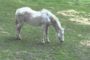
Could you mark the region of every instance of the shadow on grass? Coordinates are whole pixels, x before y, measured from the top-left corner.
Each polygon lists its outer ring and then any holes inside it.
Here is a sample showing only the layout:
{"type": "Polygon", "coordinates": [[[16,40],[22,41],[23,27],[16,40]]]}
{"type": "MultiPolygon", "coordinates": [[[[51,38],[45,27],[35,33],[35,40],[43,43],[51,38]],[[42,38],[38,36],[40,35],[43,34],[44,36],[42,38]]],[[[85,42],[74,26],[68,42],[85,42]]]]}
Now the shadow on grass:
{"type": "MultiPolygon", "coordinates": [[[[36,52],[40,51],[45,52],[43,51],[47,52],[45,51],[50,52],[59,50],[63,48],[64,42],[62,43],[57,43],[53,41],[52,41],[49,43],[42,44],[40,39],[33,39],[35,40],[31,39],[30,41],[30,38],[27,38],[27,40],[24,36],[23,39],[24,40],[15,40],[17,39],[13,36],[8,36],[3,38],[4,41],[2,42],[0,42],[1,47],[5,49],[16,50],[17,51],[18,50],[22,51],[20,50],[28,50],[32,52],[34,52],[32,51],[36,52]],[[1,43],[2,43],[2,44],[1,45],[1,43]]],[[[55,39],[55,41],[56,41],[56,40],[55,39]]]]}
{"type": "Polygon", "coordinates": [[[50,43],[47,43],[43,44],[40,39],[34,39],[34,40],[29,38],[25,39],[27,38],[23,38],[22,40],[17,40],[16,37],[12,36],[7,36],[9,37],[4,37],[4,41],[7,42],[11,43],[15,42],[19,42],[27,44],[31,44],[29,45],[33,44],[31,45],[41,46],[39,45],[44,46],[50,45],[55,46],[62,46],[64,42],[54,42],[57,40],[53,41],[50,41],[50,43]]]}

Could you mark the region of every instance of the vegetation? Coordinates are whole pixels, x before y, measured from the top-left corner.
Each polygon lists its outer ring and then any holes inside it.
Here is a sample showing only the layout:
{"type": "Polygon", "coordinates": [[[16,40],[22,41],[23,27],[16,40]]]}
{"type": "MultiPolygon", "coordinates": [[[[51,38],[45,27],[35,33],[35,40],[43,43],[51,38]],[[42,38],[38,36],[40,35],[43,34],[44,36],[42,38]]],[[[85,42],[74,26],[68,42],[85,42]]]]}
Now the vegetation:
{"type": "Polygon", "coordinates": [[[0,60],[90,60],[90,25],[88,24],[84,24],[81,22],[74,21],[70,21],[70,18],[74,18],[76,16],[77,18],[77,16],[81,18],[82,21],[84,17],[85,18],[88,19],[88,23],[90,23],[90,7],[89,9],[90,4],[90,0],[79,0],[79,2],[80,3],[76,4],[75,0],[0,0],[0,60]],[[62,25],[65,29],[65,41],[61,44],[57,38],[56,39],[55,33],[55,29],[54,31],[53,27],[50,27],[50,31],[49,35],[50,37],[51,43],[47,44],[40,44],[42,34],[39,28],[30,26],[31,25],[26,24],[23,28],[21,33],[23,40],[16,40],[15,37],[16,37],[15,34],[15,12],[17,8],[24,7],[22,6],[27,6],[33,8],[31,9],[40,10],[43,8],[45,8],[51,11],[59,18],[62,25]],[[71,12],[67,12],[67,9],[68,10],[73,11],[77,11],[78,13],[71,12]],[[72,14],[75,16],[66,16],[65,14],[72,14]],[[66,11],[63,15],[62,13],[61,15],[61,11],[66,11]]]}

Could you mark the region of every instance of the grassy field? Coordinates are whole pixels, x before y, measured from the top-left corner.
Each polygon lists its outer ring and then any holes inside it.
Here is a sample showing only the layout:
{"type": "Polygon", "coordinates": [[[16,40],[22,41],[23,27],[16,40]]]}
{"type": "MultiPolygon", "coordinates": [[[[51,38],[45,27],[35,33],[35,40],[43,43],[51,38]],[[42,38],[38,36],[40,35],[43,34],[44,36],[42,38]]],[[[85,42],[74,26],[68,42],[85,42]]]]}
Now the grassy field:
{"type": "Polygon", "coordinates": [[[90,0],[79,0],[79,2],[78,3],[73,0],[0,0],[0,60],[90,60],[90,23],[89,25],[90,21],[90,0]],[[43,8],[45,8],[53,12],[60,20],[62,24],[62,25],[65,29],[65,41],[61,44],[57,42],[59,42],[55,35],[55,31],[51,26],[50,28],[50,32],[49,34],[51,42],[50,44],[40,44],[41,38],[41,34],[42,34],[39,28],[30,26],[31,25],[26,24],[22,29],[21,36],[22,34],[23,40],[16,40],[15,37],[15,11],[18,7],[19,8],[25,6],[27,6],[33,8],[31,9],[40,10],[43,8]]]}

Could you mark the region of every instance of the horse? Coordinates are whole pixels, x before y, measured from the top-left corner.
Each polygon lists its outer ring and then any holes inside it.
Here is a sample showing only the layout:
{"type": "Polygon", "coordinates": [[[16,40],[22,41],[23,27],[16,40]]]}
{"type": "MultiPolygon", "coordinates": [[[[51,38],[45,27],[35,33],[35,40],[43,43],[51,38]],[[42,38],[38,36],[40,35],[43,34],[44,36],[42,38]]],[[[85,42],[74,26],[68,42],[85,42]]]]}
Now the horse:
{"type": "Polygon", "coordinates": [[[16,22],[16,37],[18,40],[22,40],[21,35],[20,37],[20,32],[22,27],[25,22],[28,23],[33,26],[40,26],[42,28],[43,34],[42,32],[43,38],[42,39],[42,43],[49,42],[50,42],[48,34],[48,29],[51,24],[53,27],[53,29],[54,27],[57,33],[58,38],[62,43],[64,40],[64,29],[61,25],[60,21],[59,20],[53,13],[46,9],[43,9],[39,11],[36,11],[32,9],[29,7],[22,7],[17,9],[15,14],[16,22]]]}

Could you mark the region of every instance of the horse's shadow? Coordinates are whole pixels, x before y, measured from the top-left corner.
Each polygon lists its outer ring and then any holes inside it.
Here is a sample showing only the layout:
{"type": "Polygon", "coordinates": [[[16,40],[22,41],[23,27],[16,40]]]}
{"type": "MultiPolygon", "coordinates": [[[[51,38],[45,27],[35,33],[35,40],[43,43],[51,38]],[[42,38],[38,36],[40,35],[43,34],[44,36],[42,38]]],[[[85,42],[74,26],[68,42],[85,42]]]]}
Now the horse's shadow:
{"type": "Polygon", "coordinates": [[[34,48],[46,48],[44,49],[56,47],[61,48],[63,45],[63,43],[54,42],[46,43],[42,43],[40,39],[35,40],[31,40],[28,38],[29,39],[25,39],[25,38],[21,40],[17,40],[16,37],[6,37],[5,40],[6,38],[5,42],[9,44],[10,42],[10,45],[18,45],[20,47],[24,47],[29,48],[33,47],[34,48]]]}

